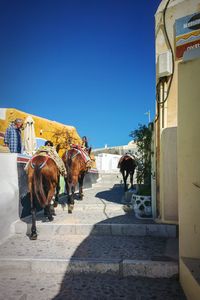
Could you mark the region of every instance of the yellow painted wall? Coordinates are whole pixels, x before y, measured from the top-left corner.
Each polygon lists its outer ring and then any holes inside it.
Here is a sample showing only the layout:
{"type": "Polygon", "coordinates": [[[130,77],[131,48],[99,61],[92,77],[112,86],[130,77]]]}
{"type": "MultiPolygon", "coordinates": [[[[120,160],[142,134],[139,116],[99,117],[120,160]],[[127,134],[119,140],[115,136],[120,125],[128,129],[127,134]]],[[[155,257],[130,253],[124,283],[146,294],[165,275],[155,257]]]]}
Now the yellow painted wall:
{"type": "MultiPolygon", "coordinates": [[[[0,119],[0,132],[6,133],[5,132],[7,127],[9,126],[10,122],[14,121],[16,118],[20,118],[24,120],[25,120],[28,115],[32,116],[32,117],[35,122],[35,131],[36,137],[41,138],[48,140],[51,140],[54,144],[55,146],[60,143],[61,145],[61,151],[58,153],[61,155],[67,147],[66,140],[67,142],[67,135],[71,138],[71,142],[76,144],[80,144],[81,143],[81,139],[77,132],[75,127],[66,125],[53,121],[26,113],[19,110],[9,108],[11,109],[5,109],[5,119],[0,119]]],[[[3,143],[3,139],[1,139],[0,142],[1,146],[3,143]]],[[[23,130],[22,132],[22,138],[23,136],[23,130]]]]}
{"type": "MultiPolygon", "coordinates": [[[[13,121],[17,118],[22,118],[20,119],[25,120],[27,116],[31,115],[35,122],[34,127],[35,125],[35,133],[37,138],[42,138],[46,140],[51,140],[56,147],[59,143],[61,147],[59,151],[60,157],[69,147],[69,143],[81,145],[81,139],[77,132],[76,128],[72,126],[66,125],[37,116],[23,112],[19,110],[12,108],[2,109],[0,110],[5,110],[5,118],[0,118],[0,133],[5,133],[6,129],[12,121],[13,121]]],[[[0,139],[0,152],[5,152],[5,147],[1,146],[4,144],[2,136],[0,139]]],[[[94,160],[94,154],[90,154],[93,161],[92,166],[94,168],[96,168],[95,158],[94,160]]],[[[23,138],[23,130],[22,132],[22,140],[23,138]]]]}
{"type": "Polygon", "coordinates": [[[199,275],[200,273],[200,133],[200,86],[199,82],[200,66],[200,59],[194,60],[179,64],[178,109],[178,137],[177,141],[178,159],[178,190],[179,212],[179,224],[180,264],[181,262],[180,276],[182,285],[187,295],[194,295],[195,292],[197,296],[187,299],[200,299],[200,289],[197,283],[194,291],[194,282],[192,274],[182,262],[182,257],[194,258],[199,260],[199,275]]]}

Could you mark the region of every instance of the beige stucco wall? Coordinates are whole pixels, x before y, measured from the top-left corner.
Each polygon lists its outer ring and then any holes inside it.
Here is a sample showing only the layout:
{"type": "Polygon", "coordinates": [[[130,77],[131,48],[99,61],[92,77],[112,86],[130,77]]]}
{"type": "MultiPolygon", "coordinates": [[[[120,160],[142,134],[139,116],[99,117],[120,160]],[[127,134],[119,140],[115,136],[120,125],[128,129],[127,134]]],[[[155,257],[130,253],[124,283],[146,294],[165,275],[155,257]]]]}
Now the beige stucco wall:
{"type": "MultiPolygon", "coordinates": [[[[179,81],[177,69],[181,60],[176,60],[175,53],[175,20],[194,13],[200,11],[200,0],[171,0],[166,11],[165,19],[166,21],[166,29],[174,55],[174,72],[171,87],[169,91],[168,97],[162,108],[160,105],[159,109],[160,113],[158,113],[158,108],[156,104],[156,111],[155,134],[156,138],[155,142],[156,146],[156,159],[155,157],[156,165],[156,200],[158,212],[158,216],[163,222],[174,221],[176,223],[178,219],[177,208],[177,185],[170,185],[170,191],[169,188],[168,181],[164,179],[165,175],[162,174],[167,174],[167,178],[174,178],[176,183],[174,168],[168,168],[169,165],[163,162],[163,153],[160,153],[165,146],[163,143],[163,131],[167,128],[177,127],[178,113],[178,83],[179,81]]],[[[159,6],[155,15],[155,36],[156,58],[156,79],[158,83],[158,56],[170,49],[164,31],[163,11],[168,1],[169,0],[163,0],[159,6]]],[[[167,83],[164,91],[166,97],[166,91],[167,83]]],[[[172,145],[173,149],[175,149],[176,145],[172,145]]],[[[173,156],[174,163],[176,163],[175,159],[173,156]]]]}
{"type": "Polygon", "coordinates": [[[178,190],[179,212],[179,230],[180,252],[180,277],[182,285],[188,298],[193,300],[200,299],[200,286],[194,281],[191,271],[183,263],[182,257],[194,258],[199,259],[199,275],[200,273],[200,86],[199,82],[200,66],[200,59],[179,64],[178,111],[178,130],[177,139],[178,161],[178,190]]]}
{"type": "Polygon", "coordinates": [[[162,130],[161,135],[161,164],[160,166],[162,171],[160,175],[160,194],[162,206],[161,205],[162,213],[162,220],[167,222],[171,222],[178,223],[178,203],[177,180],[177,127],[169,127],[171,128],[166,128],[162,130]]]}
{"type": "Polygon", "coordinates": [[[200,296],[200,286],[191,273],[191,270],[189,270],[182,260],[181,258],[180,260],[180,267],[179,265],[180,279],[181,283],[188,300],[199,300],[200,296]]]}
{"type": "MultiPolygon", "coordinates": [[[[175,20],[187,15],[200,11],[200,0],[171,0],[168,6],[165,17],[166,21],[166,29],[174,53],[175,47],[175,20]]],[[[177,66],[180,60],[175,60],[175,65],[173,79],[167,103],[165,105],[165,121],[166,127],[177,126],[177,66]]],[[[169,49],[166,38],[164,32],[163,25],[163,10],[168,0],[163,0],[159,6],[155,16],[156,28],[155,27],[156,33],[155,31],[156,39],[156,66],[158,59],[158,55],[165,52],[169,49]]],[[[156,74],[156,78],[158,79],[158,74],[156,74]]]]}

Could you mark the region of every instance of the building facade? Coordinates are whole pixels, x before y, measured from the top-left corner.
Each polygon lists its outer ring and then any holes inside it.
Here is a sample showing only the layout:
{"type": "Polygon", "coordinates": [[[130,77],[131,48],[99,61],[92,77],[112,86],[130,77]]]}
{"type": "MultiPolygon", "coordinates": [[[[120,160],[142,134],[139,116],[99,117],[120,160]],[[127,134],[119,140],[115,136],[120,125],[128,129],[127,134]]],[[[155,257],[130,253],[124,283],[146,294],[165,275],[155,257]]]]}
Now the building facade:
{"type": "Polygon", "coordinates": [[[200,194],[200,170],[198,162],[200,153],[199,133],[200,125],[198,113],[200,111],[199,102],[200,87],[198,81],[200,74],[200,0],[163,0],[159,6],[155,16],[156,70],[156,108],[154,142],[154,165],[155,175],[153,179],[154,193],[154,200],[156,203],[158,222],[175,223],[179,225],[180,281],[188,299],[195,300],[199,299],[200,295],[200,223],[199,219],[200,209],[199,192],[200,194]]]}

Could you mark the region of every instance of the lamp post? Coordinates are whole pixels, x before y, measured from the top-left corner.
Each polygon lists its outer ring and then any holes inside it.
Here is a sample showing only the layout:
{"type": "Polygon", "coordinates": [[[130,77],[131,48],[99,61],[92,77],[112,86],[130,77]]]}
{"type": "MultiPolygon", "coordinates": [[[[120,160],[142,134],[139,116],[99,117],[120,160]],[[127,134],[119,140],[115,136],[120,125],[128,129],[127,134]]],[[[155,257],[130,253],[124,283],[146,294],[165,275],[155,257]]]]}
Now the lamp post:
{"type": "Polygon", "coordinates": [[[148,115],[148,120],[150,124],[150,110],[146,112],[145,115],[148,115]]]}

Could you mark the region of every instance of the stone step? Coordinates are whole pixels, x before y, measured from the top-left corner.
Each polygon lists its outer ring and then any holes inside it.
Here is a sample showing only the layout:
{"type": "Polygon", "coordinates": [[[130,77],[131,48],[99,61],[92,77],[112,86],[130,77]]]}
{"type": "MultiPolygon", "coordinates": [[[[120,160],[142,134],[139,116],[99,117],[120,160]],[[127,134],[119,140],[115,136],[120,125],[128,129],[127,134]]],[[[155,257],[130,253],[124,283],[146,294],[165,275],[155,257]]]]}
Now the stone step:
{"type": "MultiPolygon", "coordinates": [[[[42,211],[37,214],[37,228],[40,234],[49,234],[53,235],[62,234],[109,235],[149,236],[166,237],[177,237],[177,226],[172,224],[157,224],[151,219],[137,219],[135,216],[133,211],[127,211],[122,203],[114,203],[97,199],[93,196],[92,196],[83,201],[76,201],[72,215],[67,213],[67,207],[59,204],[55,211],[57,212],[52,222],[46,222],[49,220],[44,215],[42,211]]],[[[13,225],[13,233],[29,234],[31,229],[31,216],[16,221],[13,225]]]]}
{"type": "MultiPolygon", "coordinates": [[[[66,234],[67,235],[71,234],[76,235],[80,235],[84,234],[88,236],[89,235],[95,235],[128,236],[142,236],[159,237],[163,237],[176,238],[176,227],[171,225],[161,224],[109,224],[104,223],[100,224],[55,224],[47,222],[48,223],[37,222],[37,229],[40,235],[45,235],[47,234],[52,236],[57,235],[62,235],[66,234]]],[[[17,221],[14,225],[14,232],[17,234],[30,234],[31,230],[31,223],[21,222],[23,221],[17,221]]]]}
{"type": "Polygon", "coordinates": [[[178,274],[178,260],[177,262],[178,253],[169,254],[167,251],[170,243],[177,243],[177,239],[170,239],[146,237],[133,237],[101,236],[69,235],[71,236],[56,236],[52,239],[47,234],[45,238],[40,236],[34,241],[29,240],[29,238],[18,234],[11,237],[0,246],[0,273],[10,270],[31,272],[56,273],[70,273],[68,272],[78,273],[82,272],[87,273],[97,272],[98,273],[109,273],[124,277],[132,275],[133,276],[158,277],[169,278],[178,274]]]}
{"type": "Polygon", "coordinates": [[[2,272],[9,271],[45,273],[62,274],[72,273],[76,274],[83,273],[92,273],[111,274],[120,277],[136,276],[154,278],[172,278],[178,276],[178,262],[174,261],[162,261],[140,260],[118,260],[113,259],[109,260],[89,259],[85,260],[77,259],[58,259],[24,258],[10,258],[8,259],[4,258],[0,258],[0,271],[2,272]]]}

